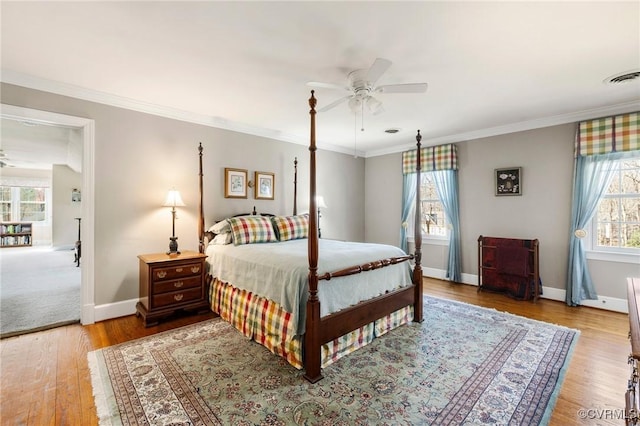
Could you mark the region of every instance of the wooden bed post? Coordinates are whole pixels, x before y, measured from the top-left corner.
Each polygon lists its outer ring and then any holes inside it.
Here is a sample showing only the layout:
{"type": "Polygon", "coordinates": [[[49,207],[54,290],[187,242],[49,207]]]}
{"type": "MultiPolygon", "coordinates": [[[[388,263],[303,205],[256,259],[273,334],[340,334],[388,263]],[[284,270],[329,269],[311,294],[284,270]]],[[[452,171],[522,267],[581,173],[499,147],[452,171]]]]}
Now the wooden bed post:
{"type": "Polygon", "coordinates": [[[415,295],[414,306],[414,322],[423,322],[423,302],[422,304],[423,292],[421,257],[422,234],[421,231],[421,200],[420,196],[421,178],[421,139],[420,130],[418,130],[416,135],[417,147],[416,176],[416,193],[415,216],[414,234],[415,248],[415,264],[413,274],[413,279],[415,295]]]}
{"type": "Polygon", "coordinates": [[[317,273],[318,255],[318,238],[316,196],[316,151],[315,128],[316,102],[313,89],[309,100],[311,125],[310,130],[310,187],[309,220],[308,252],[309,268],[309,296],[307,301],[305,343],[304,349],[305,379],[313,384],[323,378],[321,371],[320,313],[320,304],[318,296],[318,277],[317,273]]]}
{"type": "Polygon", "coordinates": [[[297,167],[298,161],[296,156],[294,159],[294,194],[293,211],[293,215],[297,215],[297,167]]]}
{"type": "Polygon", "coordinates": [[[199,239],[199,253],[204,253],[204,221],[203,198],[203,164],[202,160],[203,156],[203,149],[201,141],[198,148],[199,154],[199,213],[198,231],[199,239]]]}

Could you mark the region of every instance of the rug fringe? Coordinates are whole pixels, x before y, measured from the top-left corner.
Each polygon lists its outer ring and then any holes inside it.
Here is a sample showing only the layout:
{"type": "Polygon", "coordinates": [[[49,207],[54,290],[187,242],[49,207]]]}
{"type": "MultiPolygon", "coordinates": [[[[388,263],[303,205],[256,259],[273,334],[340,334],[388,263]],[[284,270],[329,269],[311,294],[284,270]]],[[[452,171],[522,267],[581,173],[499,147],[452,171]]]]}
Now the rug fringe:
{"type": "Polygon", "coordinates": [[[436,296],[430,295],[424,295],[423,298],[425,299],[430,298],[454,304],[469,306],[478,309],[492,311],[509,316],[527,320],[536,323],[550,325],[566,330],[569,330],[579,335],[581,334],[581,330],[555,323],[531,318],[516,314],[506,311],[501,311],[495,308],[491,308],[472,304],[460,301],[448,299],[436,296]]]}
{"type": "Polygon", "coordinates": [[[90,371],[95,406],[100,426],[121,426],[122,423],[112,389],[111,384],[102,353],[100,350],[87,353],[88,364],[90,371]]]}

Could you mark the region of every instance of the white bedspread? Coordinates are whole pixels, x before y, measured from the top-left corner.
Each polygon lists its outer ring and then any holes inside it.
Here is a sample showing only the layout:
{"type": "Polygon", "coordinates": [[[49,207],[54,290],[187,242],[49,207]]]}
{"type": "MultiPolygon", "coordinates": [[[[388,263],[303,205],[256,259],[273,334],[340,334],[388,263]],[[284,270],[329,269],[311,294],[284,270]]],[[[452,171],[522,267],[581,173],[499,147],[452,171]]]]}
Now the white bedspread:
{"type": "MultiPolygon", "coordinates": [[[[297,321],[297,334],[303,334],[305,326],[305,314],[308,295],[308,239],[292,241],[234,246],[230,245],[209,245],[206,250],[209,272],[213,277],[276,302],[293,315],[294,325],[297,321]]],[[[382,294],[387,291],[411,285],[411,267],[407,261],[395,265],[346,277],[319,281],[318,292],[321,305],[321,317],[382,294]]],[[[389,245],[348,242],[320,239],[319,244],[318,275],[377,260],[406,255],[401,249],[389,245]]]]}

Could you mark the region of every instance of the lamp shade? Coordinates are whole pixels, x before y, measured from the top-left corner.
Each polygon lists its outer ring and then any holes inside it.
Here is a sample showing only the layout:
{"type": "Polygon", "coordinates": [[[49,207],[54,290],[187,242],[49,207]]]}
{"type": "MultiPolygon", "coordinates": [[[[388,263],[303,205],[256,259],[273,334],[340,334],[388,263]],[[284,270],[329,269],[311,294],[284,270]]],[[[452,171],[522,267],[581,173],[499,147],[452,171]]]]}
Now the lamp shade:
{"type": "Polygon", "coordinates": [[[168,192],[168,193],[165,199],[163,206],[174,207],[181,206],[185,206],[185,205],[178,190],[173,189],[168,192]]]}
{"type": "Polygon", "coordinates": [[[325,202],[323,196],[316,196],[316,203],[318,208],[326,208],[328,207],[325,202]]]}

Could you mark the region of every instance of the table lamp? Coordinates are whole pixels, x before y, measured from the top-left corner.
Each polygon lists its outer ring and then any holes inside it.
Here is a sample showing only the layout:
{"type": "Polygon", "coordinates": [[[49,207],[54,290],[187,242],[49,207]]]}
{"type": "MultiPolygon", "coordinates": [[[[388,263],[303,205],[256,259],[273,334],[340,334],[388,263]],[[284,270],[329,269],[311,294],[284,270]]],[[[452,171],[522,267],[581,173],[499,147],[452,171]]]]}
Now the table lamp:
{"type": "Polygon", "coordinates": [[[178,190],[172,189],[168,193],[165,199],[163,206],[172,208],[171,212],[172,214],[172,237],[170,237],[169,251],[166,253],[170,255],[173,254],[180,254],[180,251],[178,251],[178,246],[177,239],[178,239],[175,235],[176,206],[184,207],[185,205],[178,190]]]}

